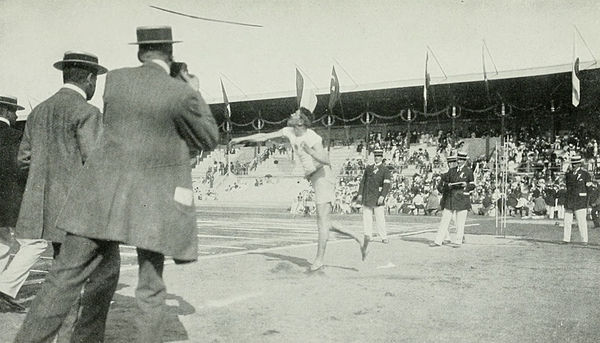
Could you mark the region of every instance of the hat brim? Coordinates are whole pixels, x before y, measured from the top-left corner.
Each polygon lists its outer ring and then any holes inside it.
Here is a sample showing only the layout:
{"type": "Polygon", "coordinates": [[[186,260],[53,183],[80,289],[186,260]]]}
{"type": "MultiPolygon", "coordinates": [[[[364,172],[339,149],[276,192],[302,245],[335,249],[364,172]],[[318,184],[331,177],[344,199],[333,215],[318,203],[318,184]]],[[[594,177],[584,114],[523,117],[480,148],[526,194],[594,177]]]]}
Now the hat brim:
{"type": "Polygon", "coordinates": [[[25,108],[23,106],[17,105],[16,104],[2,101],[0,101],[0,104],[5,105],[7,106],[16,108],[18,110],[24,110],[25,108]]]}
{"type": "Polygon", "coordinates": [[[79,60],[63,60],[56,62],[53,66],[57,69],[62,71],[66,65],[75,64],[83,64],[90,67],[95,68],[98,75],[105,74],[108,70],[108,69],[96,63],[90,62],[91,61],[79,60]]]}
{"type": "Polygon", "coordinates": [[[300,125],[304,125],[304,120],[303,122],[302,118],[289,118],[287,121],[287,126],[291,127],[293,126],[300,125]]]}
{"type": "Polygon", "coordinates": [[[134,42],[129,43],[129,45],[136,45],[155,44],[173,44],[182,42],[183,41],[164,40],[150,40],[152,41],[134,42]]]}

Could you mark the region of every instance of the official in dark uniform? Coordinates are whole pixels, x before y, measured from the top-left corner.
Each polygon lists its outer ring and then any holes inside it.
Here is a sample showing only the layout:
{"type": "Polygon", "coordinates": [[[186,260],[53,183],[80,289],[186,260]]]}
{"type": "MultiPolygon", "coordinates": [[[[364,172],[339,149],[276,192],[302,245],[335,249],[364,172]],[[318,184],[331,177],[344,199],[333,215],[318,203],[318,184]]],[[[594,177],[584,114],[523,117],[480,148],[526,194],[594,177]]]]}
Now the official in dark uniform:
{"type": "MultiPolygon", "coordinates": [[[[57,227],[67,232],[59,254],[42,288],[34,301],[16,338],[16,342],[43,342],[58,329],[86,280],[93,278],[101,279],[119,272],[119,241],[136,247],[139,267],[137,288],[135,292],[139,313],[136,317],[138,331],[136,338],[138,342],[162,342],[165,303],[167,292],[163,277],[164,255],[172,256],[176,262],[192,262],[198,257],[198,239],[189,158],[191,149],[211,150],[217,145],[218,129],[210,109],[199,93],[197,79],[189,75],[180,75],[184,81],[169,76],[173,59],[173,40],[170,26],[156,27],[141,27],[137,29],[138,60],[144,64],[139,66],[114,70],[107,74],[104,96],[103,131],[95,148],[86,161],[83,169],[74,180],[64,207],[57,220],[57,227]]],[[[102,342],[107,313],[115,288],[108,283],[104,290],[98,290],[95,300],[90,297],[88,302],[95,305],[96,315],[76,324],[73,341],[88,342],[102,342]]]]}
{"type": "Polygon", "coordinates": [[[446,173],[442,174],[439,182],[437,185],[437,189],[441,194],[440,207],[442,211],[442,216],[435,240],[429,245],[432,247],[437,247],[442,246],[443,243],[450,241],[449,228],[450,221],[452,220],[453,215],[453,211],[447,207],[448,199],[451,195],[451,190],[449,184],[449,173],[456,173],[457,163],[457,157],[453,155],[446,158],[449,169],[446,173]]]}
{"type": "Polygon", "coordinates": [[[565,176],[567,193],[566,198],[564,220],[564,233],[562,243],[569,243],[571,239],[571,231],[573,219],[573,215],[575,215],[580,233],[582,244],[588,245],[587,213],[589,189],[592,185],[590,174],[586,170],[582,168],[582,160],[581,156],[573,156],[571,159],[571,169],[567,172],[565,176]]]}
{"type": "Polygon", "coordinates": [[[18,105],[17,98],[10,96],[0,96],[0,312],[24,312],[25,308],[15,301],[16,293],[27,277],[30,267],[37,258],[46,248],[46,243],[42,241],[41,244],[27,240],[19,240],[20,248],[18,253],[20,257],[12,260],[9,265],[10,251],[12,239],[12,230],[16,224],[27,175],[18,168],[17,159],[18,150],[22,135],[21,131],[14,128],[17,118],[16,111],[24,109],[22,106],[18,105]]]}
{"type": "Polygon", "coordinates": [[[457,232],[453,247],[459,247],[462,245],[464,236],[464,227],[468,211],[471,207],[470,198],[470,193],[475,187],[473,172],[466,164],[468,157],[466,153],[462,152],[458,152],[457,157],[459,164],[456,169],[450,168],[440,182],[440,186],[443,196],[441,203],[442,210],[442,218],[436,239],[430,246],[434,247],[441,246],[444,240],[448,235],[447,233],[450,220],[454,215],[457,232]]]}
{"type": "Polygon", "coordinates": [[[362,203],[363,223],[365,241],[371,240],[372,236],[373,217],[374,215],[378,232],[383,243],[388,243],[385,219],[385,200],[391,188],[392,174],[383,161],[383,150],[378,149],[373,151],[374,157],[374,164],[367,166],[360,182],[358,193],[357,202],[362,203]]]}

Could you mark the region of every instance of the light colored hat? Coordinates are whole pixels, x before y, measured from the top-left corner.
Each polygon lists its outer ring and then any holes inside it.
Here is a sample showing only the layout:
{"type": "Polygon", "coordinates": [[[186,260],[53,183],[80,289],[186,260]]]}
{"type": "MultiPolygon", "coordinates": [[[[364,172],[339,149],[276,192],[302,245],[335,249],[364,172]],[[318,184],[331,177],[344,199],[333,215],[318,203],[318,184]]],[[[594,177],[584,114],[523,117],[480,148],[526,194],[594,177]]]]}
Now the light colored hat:
{"type": "Polygon", "coordinates": [[[90,53],[79,51],[69,51],[65,52],[62,60],[55,63],[53,66],[57,69],[62,71],[66,66],[70,66],[77,67],[77,66],[90,68],[95,69],[98,75],[103,74],[107,72],[106,68],[98,64],[98,57],[90,53]]]}
{"type": "Polygon", "coordinates": [[[571,157],[571,164],[579,164],[583,161],[582,160],[581,156],[577,155],[571,157]]]}
{"type": "Polygon", "coordinates": [[[375,157],[382,157],[383,155],[383,150],[381,149],[377,149],[373,150],[373,153],[375,157]]]}
{"type": "Polygon", "coordinates": [[[4,105],[9,107],[16,108],[16,110],[22,110],[25,108],[19,105],[18,106],[17,98],[12,96],[7,96],[0,96],[0,105],[4,105]]]}
{"type": "Polygon", "coordinates": [[[452,162],[456,162],[457,160],[457,156],[455,155],[450,155],[452,156],[448,156],[446,159],[448,163],[452,162]]]}
{"type": "Polygon", "coordinates": [[[468,159],[468,156],[466,152],[462,152],[462,151],[457,153],[457,159],[463,161],[468,159]]]}

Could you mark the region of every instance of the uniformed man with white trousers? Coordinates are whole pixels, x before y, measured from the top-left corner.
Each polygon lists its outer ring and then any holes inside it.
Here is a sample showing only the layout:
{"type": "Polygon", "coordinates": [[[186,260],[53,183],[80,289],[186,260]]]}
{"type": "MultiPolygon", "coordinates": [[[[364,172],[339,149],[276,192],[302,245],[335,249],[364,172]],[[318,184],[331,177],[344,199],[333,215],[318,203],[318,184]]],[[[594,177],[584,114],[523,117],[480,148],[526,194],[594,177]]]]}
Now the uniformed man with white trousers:
{"type": "Polygon", "coordinates": [[[373,151],[374,157],[374,164],[366,167],[362,178],[359,187],[357,202],[362,203],[363,219],[363,224],[365,241],[370,241],[372,237],[373,225],[373,216],[375,216],[376,226],[383,243],[388,243],[387,233],[385,219],[385,200],[391,188],[391,181],[392,177],[391,173],[383,161],[383,150],[378,149],[373,151]]]}
{"type": "Polygon", "coordinates": [[[452,164],[454,161],[454,157],[448,157],[450,168],[447,173],[443,175],[440,183],[439,188],[443,195],[440,204],[442,208],[442,217],[435,241],[430,244],[431,247],[440,247],[449,236],[448,228],[451,219],[455,215],[455,222],[457,230],[456,238],[452,246],[459,247],[462,245],[464,236],[464,228],[468,211],[471,207],[470,198],[470,193],[475,187],[473,172],[466,164],[468,156],[463,152],[459,152],[456,158],[461,165],[456,167],[452,164]]]}
{"type": "Polygon", "coordinates": [[[587,214],[588,200],[588,188],[592,186],[591,177],[589,173],[581,167],[582,161],[581,156],[573,156],[571,159],[571,170],[565,175],[567,192],[565,207],[563,244],[569,243],[571,239],[571,231],[573,219],[573,214],[575,214],[581,238],[581,242],[584,246],[588,244],[587,214]]]}

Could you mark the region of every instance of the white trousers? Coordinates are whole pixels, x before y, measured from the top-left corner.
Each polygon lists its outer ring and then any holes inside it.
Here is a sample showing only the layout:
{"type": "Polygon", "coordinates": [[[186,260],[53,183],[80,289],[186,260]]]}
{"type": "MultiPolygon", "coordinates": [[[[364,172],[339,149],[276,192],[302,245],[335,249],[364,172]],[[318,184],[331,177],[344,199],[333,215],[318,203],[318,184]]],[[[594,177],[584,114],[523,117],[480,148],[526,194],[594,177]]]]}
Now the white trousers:
{"type": "Polygon", "coordinates": [[[570,210],[565,210],[564,217],[564,232],[563,241],[570,242],[571,238],[571,231],[573,219],[573,212],[576,218],[581,238],[581,242],[588,243],[588,238],[587,219],[586,217],[587,213],[587,209],[585,208],[583,209],[579,209],[574,211],[570,210]]]}
{"type": "Polygon", "coordinates": [[[385,206],[375,206],[377,207],[362,206],[364,234],[367,236],[372,237],[373,229],[373,214],[375,217],[376,225],[379,236],[383,239],[387,239],[387,235],[385,217],[384,213],[385,211],[385,206]]]}
{"type": "Polygon", "coordinates": [[[8,263],[10,256],[10,228],[0,228],[3,232],[3,236],[0,240],[0,291],[14,298],[15,298],[29,275],[31,269],[45,251],[48,245],[47,241],[40,239],[16,239],[20,247],[10,263],[8,263]],[[9,234],[5,235],[8,230],[9,234]]]}
{"type": "Polygon", "coordinates": [[[454,217],[454,221],[457,229],[455,244],[461,244],[464,236],[464,228],[468,210],[455,211],[444,209],[442,212],[442,216],[435,240],[435,243],[441,246],[444,240],[450,240],[449,229],[449,225],[452,218],[454,217]]]}

